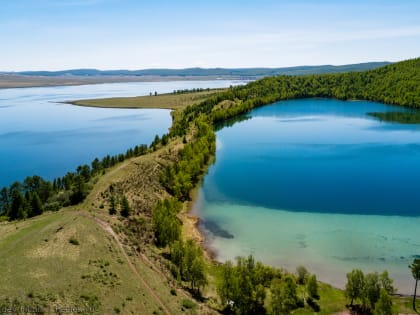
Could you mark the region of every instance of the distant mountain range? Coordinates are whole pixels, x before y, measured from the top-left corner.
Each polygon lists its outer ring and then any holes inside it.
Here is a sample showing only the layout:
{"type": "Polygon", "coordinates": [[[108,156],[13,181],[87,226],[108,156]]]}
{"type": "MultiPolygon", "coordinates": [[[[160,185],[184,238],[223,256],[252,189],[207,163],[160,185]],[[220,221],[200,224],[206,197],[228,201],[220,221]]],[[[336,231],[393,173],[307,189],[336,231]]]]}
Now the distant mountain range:
{"type": "Polygon", "coordinates": [[[368,70],[373,69],[390,64],[390,62],[370,62],[364,63],[335,66],[331,65],[309,66],[303,66],[276,68],[197,68],[175,69],[155,69],[133,70],[108,70],[86,69],[76,69],[57,71],[32,71],[10,72],[0,72],[0,74],[7,75],[39,76],[46,77],[80,76],[85,77],[114,76],[147,76],[170,77],[235,77],[254,78],[278,75],[303,75],[314,74],[333,73],[368,70]]]}

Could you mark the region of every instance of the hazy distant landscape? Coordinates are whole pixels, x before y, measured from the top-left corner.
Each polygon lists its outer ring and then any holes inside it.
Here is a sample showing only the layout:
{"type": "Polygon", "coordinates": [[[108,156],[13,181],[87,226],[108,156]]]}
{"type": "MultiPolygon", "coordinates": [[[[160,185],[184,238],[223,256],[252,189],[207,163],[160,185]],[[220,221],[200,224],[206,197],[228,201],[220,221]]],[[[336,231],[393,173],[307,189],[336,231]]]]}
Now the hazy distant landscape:
{"type": "Polygon", "coordinates": [[[48,86],[93,84],[123,82],[146,82],[165,81],[188,80],[214,80],[218,79],[235,80],[255,80],[266,76],[281,75],[304,75],[328,73],[335,73],[351,71],[360,71],[372,69],[389,64],[389,62],[371,62],[367,63],[355,64],[337,66],[328,65],[316,66],[305,66],[278,68],[244,68],[232,69],[222,68],[208,69],[200,68],[178,69],[157,69],[135,70],[107,70],[85,69],[78,69],[59,71],[32,71],[10,72],[0,72],[0,88],[29,87],[48,86]]]}

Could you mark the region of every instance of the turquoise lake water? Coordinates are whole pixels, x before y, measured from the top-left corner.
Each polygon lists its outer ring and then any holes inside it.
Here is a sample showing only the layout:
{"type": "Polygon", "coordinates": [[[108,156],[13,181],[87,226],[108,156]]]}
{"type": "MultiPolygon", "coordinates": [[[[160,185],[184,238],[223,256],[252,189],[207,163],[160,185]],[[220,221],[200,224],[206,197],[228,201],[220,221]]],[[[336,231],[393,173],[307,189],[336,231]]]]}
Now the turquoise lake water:
{"type": "Polygon", "coordinates": [[[280,102],[256,109],[232,126],[223,128],[217,132],[217,151],[215,164],[211,166],[204,180],[195,210],[202,219],[201,227],[207,236],[207,244],[222,261],[241,255],[253,254],[258,260],[292,270],[302,264],[324,281],[342,287],[345,282],[345,274],[354,268],[372,271],[388,270],[402,293],[411,293],[413,284],[408,265],[420,252],[420,194],[417,189],[420,176],[420,126],[382,122],[366,114],[370,112],[407,111],[403,108],[364,101],[343,101],[320,99],[305,99],[280,102]]]}
{"type": "Polygon", "coordinates": [[[151,92],[166,93],[181,89],[226,87],[242,83],[237,81],[216,80],[209,81],[140,82],[70,86],[30,88],[0,89],[0,187],[6,186],[17,180],[22,181],[26,176],[39,175],[48,179],[64,175],[69,171],[73,171],[78,165],[89,164],[94,158],[123,153],[129,148],[142,144],[150,144],[156,134],[166,133],[171,124],[170,111],[157,109],[111,109],[89,108],[60,103],[66,101],[79,99],[147,95],[151,92]]]}

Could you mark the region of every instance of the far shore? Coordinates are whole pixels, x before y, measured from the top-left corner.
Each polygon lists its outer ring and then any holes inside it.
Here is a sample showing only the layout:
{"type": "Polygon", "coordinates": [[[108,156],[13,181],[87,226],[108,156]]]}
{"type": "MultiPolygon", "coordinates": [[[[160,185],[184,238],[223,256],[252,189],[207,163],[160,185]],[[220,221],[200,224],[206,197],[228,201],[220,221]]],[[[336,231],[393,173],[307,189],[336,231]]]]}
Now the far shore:
{"type": "Polygon", "coordinates": [[[66,86],[91,85],[92,84],[119,83],[142,82],[156,82],[179,81],[200,81],[223,80],[240,80],[243,78],[236,76],[222,76],[224,77],[216,76],[59,76],[55,77],[39,76],[11,75],[0,74],[0,89],[18,88],[41,87],[66,86]]]}
{"type": "Polygon", "coordinates": [[[71,105],[90,107],[108,108],[133,109],[139,108],[150,109],[168,109],[173,110],[183,108],[187,106],[201,101],[216,93],[223,91],[224,89],[217,88],[219,89],[206,89],[201,91],[190,93],[191,92],[183,93],[168,93],[162,94],[131,97],[117,97],[97,99],[74,100],[63,103],[73,104],[71,105]]]}

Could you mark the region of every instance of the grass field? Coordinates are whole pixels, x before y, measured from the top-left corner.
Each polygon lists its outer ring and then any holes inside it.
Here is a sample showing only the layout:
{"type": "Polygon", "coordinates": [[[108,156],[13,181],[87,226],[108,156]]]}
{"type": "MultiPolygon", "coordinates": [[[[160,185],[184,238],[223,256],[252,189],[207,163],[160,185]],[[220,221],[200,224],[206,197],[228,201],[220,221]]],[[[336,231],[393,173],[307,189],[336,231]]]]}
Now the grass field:
{"type": "Polygon", "coordinates": [[[92,99],[88,100],[78,100],[69,102],[74,105],[94,107],[115,108],[150,108],[173,109],[177,109],[200,102],[212,95],[218,92],[222,91],[222,89],[213,89],[211,90],[192,93],[174,94],[161,94],[161,95],[115,98],[92,99]]]}
{"type": "MultiPolygon", "coordinates": [[[[151,294],[149,289],[136,277],[114,239],[92,220],[75,211],[63,210],[56,213],[48,213],[37,218],[17,223],[5,223],[0,225],[0,266],[0,279],[0,305],[4,307],[38,307],[46,312],[59,308],[76,308],[83,314],[111,314],[120,312],[124,314],[149,314],[162,312],[162,307],[151,294]]],[[[182,299],[172,295],[166,280],[146,264],[137,259],[133,264],[140,275],[147,276],[146,282],[157,294],[171,313],[181,313],[182,299]]]]}

